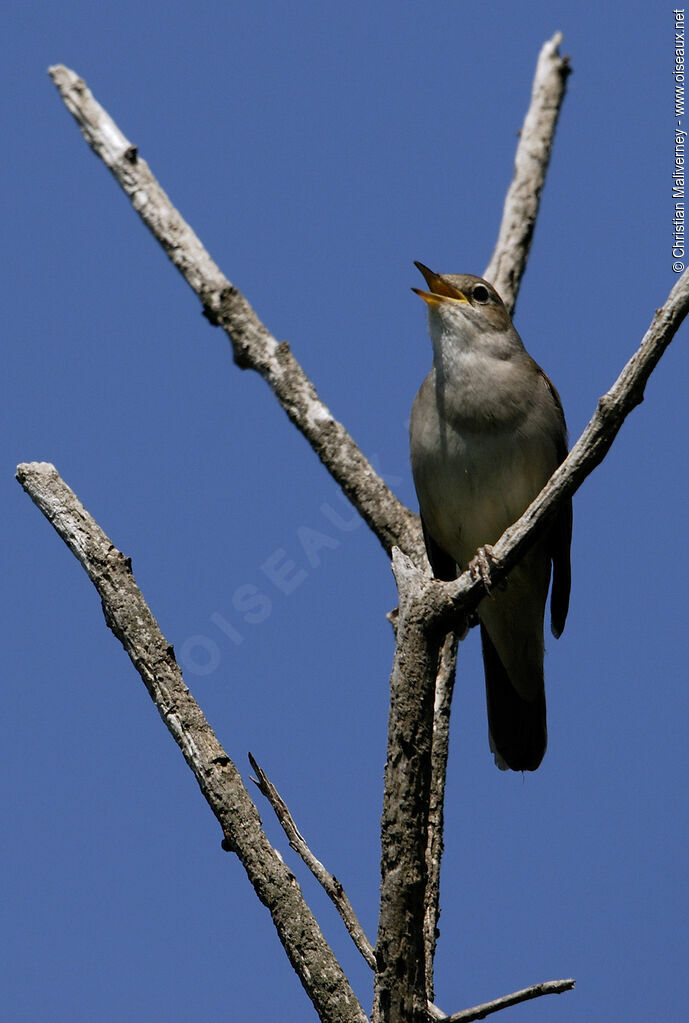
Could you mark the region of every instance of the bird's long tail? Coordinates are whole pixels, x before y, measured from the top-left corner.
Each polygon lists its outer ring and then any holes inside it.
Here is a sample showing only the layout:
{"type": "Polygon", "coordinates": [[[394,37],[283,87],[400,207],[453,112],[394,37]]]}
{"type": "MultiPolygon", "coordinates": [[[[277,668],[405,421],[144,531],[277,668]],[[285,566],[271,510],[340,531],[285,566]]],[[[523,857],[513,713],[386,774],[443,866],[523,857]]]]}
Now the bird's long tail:
{"type": "Polygon", "coordinates": [[[515,771],[536,770],[542,761],[547,745],[547,734],[545,689],[542,685],[532,701],[523,699],[512,685],[485,627],[480,624],[485,674],[490,747],[494,755],[497,766],[502,770],[511,769],[515,771]]]}

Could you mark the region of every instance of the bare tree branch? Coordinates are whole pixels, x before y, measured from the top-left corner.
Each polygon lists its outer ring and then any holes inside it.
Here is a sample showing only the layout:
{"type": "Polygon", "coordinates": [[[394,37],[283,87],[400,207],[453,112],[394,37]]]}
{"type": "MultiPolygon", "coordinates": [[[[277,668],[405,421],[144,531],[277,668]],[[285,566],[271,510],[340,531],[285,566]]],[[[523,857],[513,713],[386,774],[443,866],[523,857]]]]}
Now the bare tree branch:
{"type": "Polygon", "coordinates": [[[163,636],[132,575],[131,561],[118,551],[55,470],[49,463],[21,464],[16,471],[19,482],[79,560],[101,597],[106,623],[121,642],[144,683],[162,719],[181,750],[225,836],[224,847],[237,853],[261,902],[269,909],[281,942],[321,1020],[330,1023],[366,1023],[366,1017],[338,963],[305,902],[295,878],[268,841],[262,829],[259,814],[235,766],[219,742],[183,680],[171,646],[163,636]]]}
{"type": "Polygon", "coordinates": [[[558,994],[573,989],[575,985],[575,980],[570,978],[565,980],[542,982],[494,1000],[459,1012],[445,1018],[444,1023],[472,1023],[477,1020],[483,1019],[490,1014],[523,1002],[548,994],[558,994]]]}
{"type": "Polygon", "coordinates": [[[542,191],[549,163],[553,140],[570,70],[568,58],[559,56],[558,49],[563,37],[559,32],[543,45],[538,60],[532,90],[531,103],[522,127],[520,140],[516,151],[514,176],[506,197],[497,243],[484,277],[493,283],[509,311],[513,312],[531,244],[542,191]]]}
{"type": "Polygon", "coordinates": [[[368,964],[374,970],[376,965],[374,949],[367,937],[339,880],[328,872],[321,862],[314,856],[300,832],[287,806],[277,790],[250,752],[249,759],[257,775],[256,783],[262,793],[269,801],[289,841],[290,846],[301,858],[334,904],[355,944],[368,964]]]}
{"type": "Polygon", "coordinates": [[[56,65],[48,71],[91,149],[103,160],[127,195],[138,214],[202,302],[205,315],[214,324],[221,326],[230,340],[238,367],[254,369],[264,378],[294,425],[300,430],[330,473],[373,531],[387,552],[397,544],[422,562],[424,549],[418,517],[405,507],[386,486],[344,428],[319,398],[313,385],[284,341],[278,344],[239,290],[223,275],[194,232],[177,211],[134,146],[94,98],[83,80],[63,65],[56,65]]]}

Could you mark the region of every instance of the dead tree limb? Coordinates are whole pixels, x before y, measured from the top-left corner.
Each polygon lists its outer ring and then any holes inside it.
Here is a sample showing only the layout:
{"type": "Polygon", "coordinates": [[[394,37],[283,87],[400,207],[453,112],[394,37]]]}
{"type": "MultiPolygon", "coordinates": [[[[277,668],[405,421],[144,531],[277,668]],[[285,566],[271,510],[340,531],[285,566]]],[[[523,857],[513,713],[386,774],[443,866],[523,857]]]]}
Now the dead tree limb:
{"type": "Polygon", "coordinates": [[[356,946],[368,964],[374,969],[376,963],[374,949],[367,937],[341,884],[324,866],[312,852],[300,832],[289,809],[276,788],[250,752],[249,759],[257,776],[255,780],[261,792],[269,801],[292,849],[299,855],[334,904],[356,946]]]}
{"type": "Polygon", "coordinates": [[[494,1000],[459,1012],[445,1018],[444,1023],[472,1023],[477,1020],[481,1020],[493,1013],[520,1003],[549,994],[559,994],[574,988],[575,982],[572,978],[564,980],[552,981],[534,985],[494,1000]]]}
{"type": "Polygon", "coordinates": [[[542,192],[549,163],[554,136],[570,70],[569,59],[558,54],[563,35],[559,32],[543,45],[538,60],[532,90],[531,103],[521,130],[519,143],[516,151],[514,175],[506,197],[500,229],[494,252],[483,276],[495,286],[508,310],[512,314],[531,245],[542,192]]]}
{"type": "Polygon", "coordinates": [[[393,545],[401,546],[421,562],[425,556],[418,517],[403,505],[384,483],[343,426],[338,422],[318,396],[314,386],[293,355],[288,344],[273,337],[241,292],[227,279],[161,187],[135,145],[131,143],[91,93],[83,79],[62,64],[49,68],[51,77],[89,146],[101,158],[130,199],[133,207],[203,304],[204,313],[212,324],[221,326],[230,340],[237,366],[255,370],[264,378],[294,425],[300,430],[338,484],[389,553],[393,545]]]}

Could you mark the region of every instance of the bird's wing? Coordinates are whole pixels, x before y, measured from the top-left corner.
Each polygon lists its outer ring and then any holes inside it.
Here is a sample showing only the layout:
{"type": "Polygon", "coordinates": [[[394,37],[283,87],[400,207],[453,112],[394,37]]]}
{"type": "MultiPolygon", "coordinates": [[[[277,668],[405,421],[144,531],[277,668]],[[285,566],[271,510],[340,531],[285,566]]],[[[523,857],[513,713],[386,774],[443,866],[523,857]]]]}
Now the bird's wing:
{"type": "Polygon", "coordinates": [[[567,500],[560,509],[551,529],[550,538],[551,554],[553,566],[553,580],[551,592],[551,630],[556,639],[560,636],[564,628],[569,606],[571,580],[570,549],[573,517],[571,500],[567,500]]]}
{"type": "MultiPolygon", "coordinates": [[[[564,629],[569,605],[571,578],[570,550],[572,533],[573,517],[572,503],[570,499],[560,506],[549,533],[549,544],[553,567],[553,579],[551,593],[551,632],[558,639],[564,629]]],[[[563,408],[557,390],[545,373],[538,367],[548,386],[561,420],[562,430],[557,442],[557,453],[559,465],[566,458],[568,451],[567,432],[563,408]]]]}

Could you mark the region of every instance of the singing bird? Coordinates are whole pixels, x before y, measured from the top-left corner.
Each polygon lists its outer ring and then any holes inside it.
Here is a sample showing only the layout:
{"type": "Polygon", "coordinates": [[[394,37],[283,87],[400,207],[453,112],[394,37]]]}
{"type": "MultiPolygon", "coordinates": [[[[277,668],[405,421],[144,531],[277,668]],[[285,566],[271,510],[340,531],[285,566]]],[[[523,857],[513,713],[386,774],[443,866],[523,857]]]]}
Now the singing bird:
{"type": "MultiPolygon", "coordinates": [[[[429,329],[433,348],[433,364],[413,403],[410,424],[411,462],[428,557],[435,576],[448,581],[470,565],[478,549],[492,544],[523,513],[567,454],[567,434],[563,410],[556,388],[526,350],[498,293],[489,282],[472,275],[438,274],[417,262],[429,290],[412,289],[427,303],[429,329]]],[[[563,631],[569,605],[572,516],[571,501],[562,506],[502,585],[491,590],[478,607],[485,676],[490,747],[498,767],[515,771],[536,770],[543,759],[547,743],[543,626],[552,565],[551,628],[555,638],[563,631]]]]}

